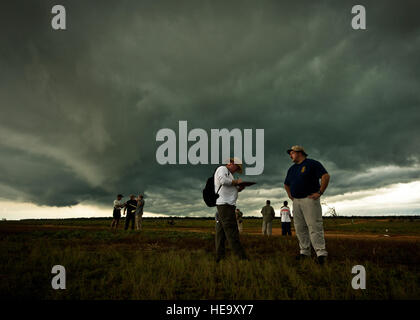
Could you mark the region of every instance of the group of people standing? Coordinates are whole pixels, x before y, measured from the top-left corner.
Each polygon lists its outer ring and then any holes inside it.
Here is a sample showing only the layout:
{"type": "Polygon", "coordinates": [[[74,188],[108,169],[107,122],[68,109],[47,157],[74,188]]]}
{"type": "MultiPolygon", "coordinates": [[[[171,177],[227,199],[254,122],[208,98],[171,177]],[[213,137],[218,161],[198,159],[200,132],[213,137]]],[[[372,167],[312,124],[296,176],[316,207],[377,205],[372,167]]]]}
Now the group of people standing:
{"type": "MultiPolygon", "coordinates": [[[[324,234],[320,198],[327,188],[330,177],[328,173],[321,163],[312,159],[308,159],[304,148],[300,146],[294,146],[286,150],[294,164],[289,168],[283,184],[288,196],[293,201],[293,221],[300,248],[300,252],[296,259],[300,260],[311,256],[311,244],[315,251],[318,263],[323,265],[327,256],[324,234]]],[[[216,216],[216,233],[215,237],[216,253],[216,263],[225,257],[225,242],[228,241],[233,252],[242,260],[249,260],[238,235],[243,229],[243,213],[235,207],[238,195],[245,187],[241,179],[235,179],[233,173],[242,173],[242,162],[236,158],[230,158],[228,163],[217,168],[214,174],[214,185],[215,191],[218,195],[216,202],[217,211],[216,216]]],[[[136,197],[130,194],[130,200],[124,203],[122,201],[123,195],[119,194],[114,202],[113,220],[110,228],[117,230],[122,208],[127,216],[124,229],[128,230],[130,222],[132,230],[135,225],[137,230],[142,229],[142,219],[144,203],[143,194],[136,197]]],[[[272,235],[272,222],[275,217],[275,212],[268,199],[262,210],[263,219],[262,234],[267,235],[272,235]]],[[[284,201],[283,206],[280,211],[283,235],[291,235],[291,216],[287,201],[284,201]]]]}
{"type": "MultiPolygon", "coordinates": [[[[307,158],[307,154],[302,146],[294,146],[286,151],[294,164],[289,168],[284,181],[284,186],[288,196],[293,203],[293,217],[294,225],[299,244],[300,251],[296,258],[300,260],[311,256],[311,244],[315,251],[318,263],[323,265],[327,256],[323,226],[320,198],[327,188],[330,177],[328,173],[321,163],[315,160],[307,158]]],[[[248,257],[241,243],[239,236],[239,225],[236,219],[237,215],[236,204],[238,193],[244,189],[241,179],[235,179],[233,173],[242,173],[242,162],[236,158],[230,158],[229,163],[216,169],[214,176],[214,185],[215,191],[219,196],[216,201],[217,211],[216,222],[216,263],[225,257],[225,241],[228,241],[233,252],[242,260],[248,260],[248,257]]],[[[275,213],[268,200],[266,205],[261,211],[263,218],[263,234],[271,234],[271,228],[275,213]]],[[[290,228],[291,220],[290,210],[285,202],[281,210],[283,234],[291,234],[290,228]]]]}
{"type": "MultiPolygon", "coordinates": [[[[262,232],[263,235],[272,236],[272,224],[275,217],[275,213],[274,209],[271,205],[271,201],[267,199],[266,204],[262,209],[261,213],[263,217],[262,232]]],[[[282,235],[291,235],[291,213],[287,201],[284,201],[282,206],[280,210],[280,216],[282,227],[282,235]]]]}
{"type": "Polygon", "coordinates": [[[119,221],[121,218],[121,210],[124,208],[123,215],[127,215],[125,222],[124,230],[127,230],[131,223],[131,230],[134,230],[135,227],[137,231],[142,229],[142,222],[143,210],[145,202],[142,194],[139,194],[137,198],[132,193],[130,196],[130,200],[124,203],[122,200],[124,196],[122,194],[118,194],[116,200],[114,200],[113,215],[113,219],[111,225],[112,230],[118,230],[119,221]]]}
{"type": "MultiPolygon", "coordinates": [[[[266,205],[262,208],[261,213],[263,217],[262,232],[263,235],[272,236],[272,224],[275,218],[275,211],[271,204],[270,200],[266,200],[266,205]]],[[[291,213],[286,200],[283,204],[280,211],[280,216],[282,228],[282,235],[291,235],[291,213]]],[[[235,210],[236,219],[239,233],[242,233],[243,229],[243,213],[237,207],[235,210]]],[[[216,222],[218,219],[218,214],[216,211],[216,222]]]]}

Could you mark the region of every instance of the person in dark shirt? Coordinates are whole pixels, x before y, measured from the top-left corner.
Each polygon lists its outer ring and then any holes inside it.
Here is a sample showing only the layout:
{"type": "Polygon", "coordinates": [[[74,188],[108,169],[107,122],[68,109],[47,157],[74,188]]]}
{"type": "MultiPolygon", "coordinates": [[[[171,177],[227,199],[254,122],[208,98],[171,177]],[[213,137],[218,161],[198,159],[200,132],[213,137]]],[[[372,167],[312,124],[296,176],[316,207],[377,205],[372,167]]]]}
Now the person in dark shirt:
{"type": "Polygon", "coordinates": [[[293,202],[293,210],[295,231],[299,241],[300,251],[299,259],[310,256],[311,254],[311,243],[316,253],[319,263],[323,264],[326,258],[327,254],[325,243],[322,216],[322,210],[320,202],[320,197],[325,191],[328,185],[330,177],[328,173],[321,163],[312,159],[308,159],[303,147],[299,146],[294,146],[287,151],[294,163],[288,170],[284,183],[285,189],[289,197],[293,202]]]}
{"type": "Polygon", "coordinates": [[[130,195],[130,200],[127,201],[124,210],[124,215],[125,215],[127,211],[126,221],[125,219],[125,225],[124,229],[127,230],[129,226],[129,225],[131,221],[131,229],[134,230],[135,218],[135,213],[137,205],[137,200],[135,200],[135,196],[134,195],[130,195]]]}

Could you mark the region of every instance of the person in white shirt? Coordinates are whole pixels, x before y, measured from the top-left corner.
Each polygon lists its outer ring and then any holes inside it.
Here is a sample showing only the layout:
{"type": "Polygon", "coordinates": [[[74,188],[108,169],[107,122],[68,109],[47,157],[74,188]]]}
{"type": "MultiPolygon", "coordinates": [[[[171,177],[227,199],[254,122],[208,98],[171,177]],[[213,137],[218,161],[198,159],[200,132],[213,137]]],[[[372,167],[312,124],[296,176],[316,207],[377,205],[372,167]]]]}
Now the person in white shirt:
{"type": "Polygon", "coordinates": [[[286,201],[284,201],[283,205],[280,210],[281,221],[282,225],[282,235],[284,236],[288,235],[292,235],[291,232],[291,215],[290,210],[288,206],[288,202],[286,201]]]}
{"type": "Polygon", "coordinates": [[[125,207],[125,203],[122,202],[123,195],[122,194],[118,194],[116,200],[114,200],[113,207],[113,219],[111,225],[111,229],[113,230],[117,230],[118,226],[121,216],[121,209],[125,207]]]}
{"type": "Polygon", "coordinates": [[[227,239],[233,252],[240,258],[238,259],[249,260],[244,250],[240,241],[235,211],[238,192],[242,191],[245,187],[237,185],[243,181],[240,179],[234,179],[233,174],[234,172],[242,173],[242,162],[236,158],[230,158],[228,164],[218,167],[214,175],[215,192],[220,195],[216,201],[217,213],[216,234],[215,238],[216,244],[216,262],[218,262],[225,257],[225,241],[227,239]]]}

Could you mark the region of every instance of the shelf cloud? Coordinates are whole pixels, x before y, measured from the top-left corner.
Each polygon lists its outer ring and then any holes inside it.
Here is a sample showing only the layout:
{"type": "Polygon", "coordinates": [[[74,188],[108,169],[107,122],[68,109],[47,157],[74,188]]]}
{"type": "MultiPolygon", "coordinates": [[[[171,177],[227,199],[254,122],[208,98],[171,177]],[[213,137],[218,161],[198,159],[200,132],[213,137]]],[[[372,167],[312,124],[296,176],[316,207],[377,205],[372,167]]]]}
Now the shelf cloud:
{"type": "Polygon", "coordinates": [[[321,161],[332,176],[326,196],[332,196],[416,181],[420,176],[420,24],[417,1],[364,1],[367,14],[367,30],[351,29],[351,1],[268,1],[107,1],[61,1],[67,12],[67,30],[57,31],[51,28],[53,1],[9,1],[3,5],[0,14],[0,193],[0,198],[51,206],[67,206],[85,203],[108,207],[117,193],[145,193],[148,212],[178,215],[192,215],[213,213],[202,201],[201,192],[207,178],[214,171],[215,165],[159,165],[156,160],[156,133],[163,128],[177,130],[179,121],[188,121],[189,128],[216,129],[264,129],[264,173],[250,178],[258,183],[238,198],[252,210],[260,207],[268,197],[284,200],[283,181],[291,162],[285,150],[294,144],[303,145],[311,158],[321,161]]]}

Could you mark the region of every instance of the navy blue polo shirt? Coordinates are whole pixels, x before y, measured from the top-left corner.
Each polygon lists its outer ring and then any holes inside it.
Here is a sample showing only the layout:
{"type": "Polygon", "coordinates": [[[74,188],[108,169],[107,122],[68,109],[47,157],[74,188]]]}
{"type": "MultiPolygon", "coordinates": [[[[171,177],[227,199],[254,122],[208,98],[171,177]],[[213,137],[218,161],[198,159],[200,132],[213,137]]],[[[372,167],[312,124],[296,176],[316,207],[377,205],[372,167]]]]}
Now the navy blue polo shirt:
{"type": "Polygon", "coordinates": [[[311,194],[318,192],[320,189],[320,183],[319,181],[322,176],[327,173],[326,169],[322,165],[321,163],[315,160],[306,158],[302,163],[293,165],[289,168],[284,184],[290,187],[291,195],[294,198],[305,198],[311,194]]]}

